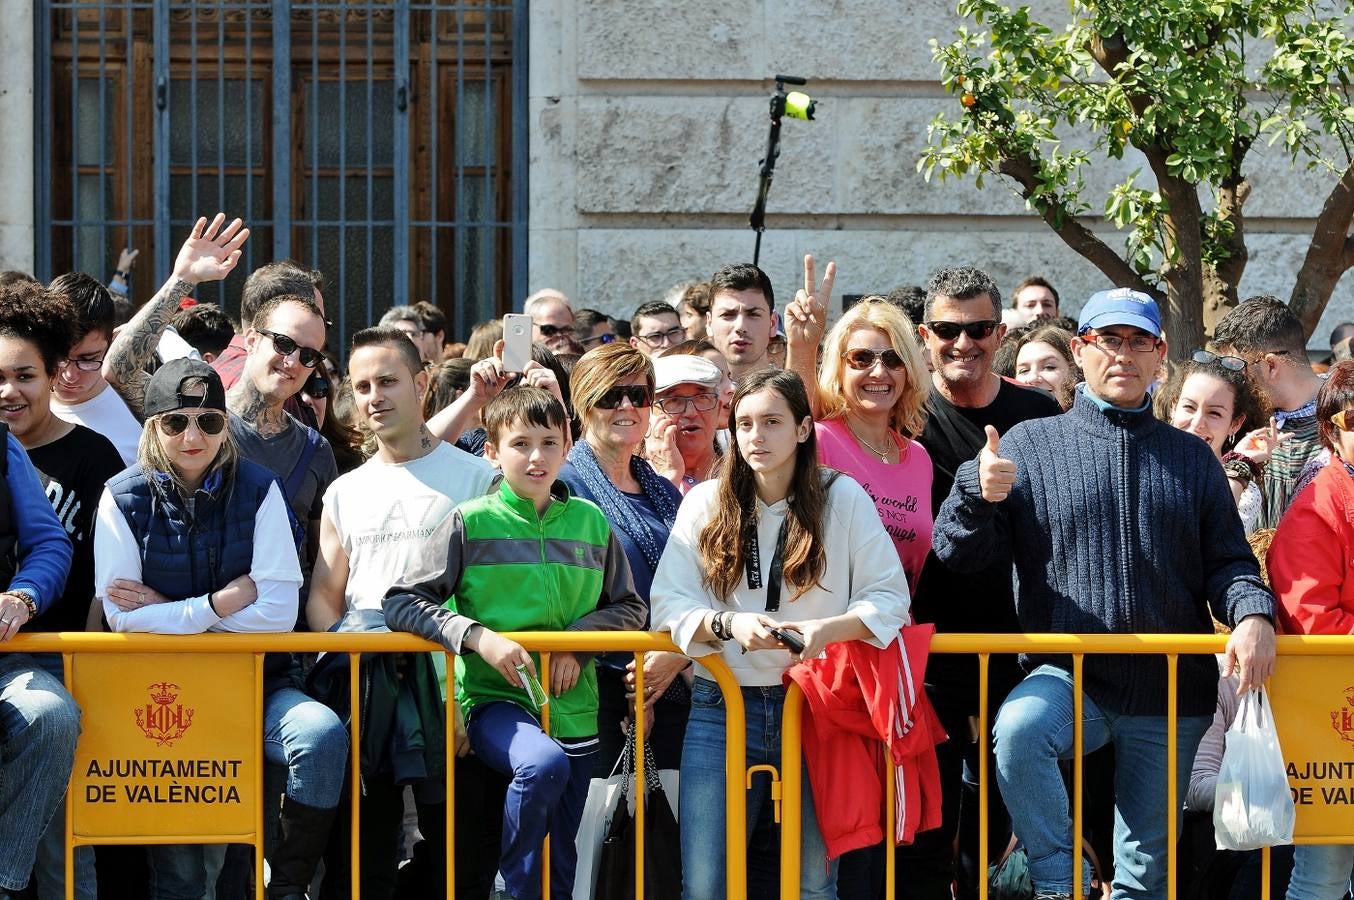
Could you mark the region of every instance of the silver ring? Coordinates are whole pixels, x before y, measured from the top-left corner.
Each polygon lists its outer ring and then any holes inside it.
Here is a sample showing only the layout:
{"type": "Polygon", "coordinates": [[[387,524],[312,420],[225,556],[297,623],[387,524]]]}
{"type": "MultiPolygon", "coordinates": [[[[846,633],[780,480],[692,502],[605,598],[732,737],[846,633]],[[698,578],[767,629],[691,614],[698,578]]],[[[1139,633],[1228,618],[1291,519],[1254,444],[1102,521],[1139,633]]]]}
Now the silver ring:
{"type": "Polygon", "coordinates": [[[144,605],[146,601],[146,596],[144,592],[140,592],[138,596],[138,602],[142,605],[144,605]]]}

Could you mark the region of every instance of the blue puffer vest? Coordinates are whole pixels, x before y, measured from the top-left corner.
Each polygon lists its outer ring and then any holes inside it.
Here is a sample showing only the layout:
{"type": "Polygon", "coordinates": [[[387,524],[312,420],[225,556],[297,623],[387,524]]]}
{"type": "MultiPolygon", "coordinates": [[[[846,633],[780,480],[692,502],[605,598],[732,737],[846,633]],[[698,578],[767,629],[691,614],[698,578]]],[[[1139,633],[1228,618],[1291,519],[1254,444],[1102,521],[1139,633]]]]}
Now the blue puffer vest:
{"type": "Polygon", "coordinates": [[[210,474],[185,507],[164,473],[146,473],[138,464],[110,480],[107,487],[126,520],[141,550],[143,583],[169,598],[180,599],[204,595],[222,588],[235,578],[249,573],[253,558],[255,517],[276,477],[269,471],[242,458],[230,483],[224,483],[220,471],[210,474]]]}

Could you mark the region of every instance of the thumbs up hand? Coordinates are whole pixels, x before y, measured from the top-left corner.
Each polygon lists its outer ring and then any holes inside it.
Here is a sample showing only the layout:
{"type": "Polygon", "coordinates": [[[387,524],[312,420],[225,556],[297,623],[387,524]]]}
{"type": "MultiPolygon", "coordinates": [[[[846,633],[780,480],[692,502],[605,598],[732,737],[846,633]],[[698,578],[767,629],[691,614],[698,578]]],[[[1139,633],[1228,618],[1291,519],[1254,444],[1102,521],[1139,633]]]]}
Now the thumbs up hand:
{"type": "Polygon", "coordinates": [[[1016,476],[1016,468],[1015,463],[1000,456],[999,449],[1000,437],[994,426],[986,425],[987,442],[979,456],[979,473],[982,498],[993,503],[1002,501],[1009,495],[1016,476]]]}

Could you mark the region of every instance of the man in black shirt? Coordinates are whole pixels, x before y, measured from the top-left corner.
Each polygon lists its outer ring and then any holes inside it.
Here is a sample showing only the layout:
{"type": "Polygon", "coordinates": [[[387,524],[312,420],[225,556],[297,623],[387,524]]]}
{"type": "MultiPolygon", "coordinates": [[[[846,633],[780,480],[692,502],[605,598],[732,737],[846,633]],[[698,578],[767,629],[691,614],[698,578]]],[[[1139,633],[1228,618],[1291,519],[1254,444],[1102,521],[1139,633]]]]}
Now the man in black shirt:
{"type": "MultiPolygon", "coordinates": [[[[1001,379],[992,372],[993,357],[1003,335],[1000,292],[992,278],[974,267],[950,267],[935,272],[928,285],[923,325],[918,326],[934,369],[925,430],[919,439],[933,462],[933,510],[937,510],[950,491],[958,465],[977,456],[985,441],[984,426],[993,425],[1001,434],[1020,421],[1059,414],[1059,406],[1048,394],[1001,379]]],[[[909,877],[898,880],[898,898],[951,898],[951,883],[957,880],[960,898],[977,897],[977,808],[971,784],[977,780],[978,676],[976,657],[933,653],[928,662],[927,690],[950,738],[938,747],[943,795],[943,821],[940,829],[919,834],[916,843],[898,850],[900,872],[905,865],[909,877]],[[960,830],[958,872],[953,854],[954,838],[960,830]]],[[[932,622],[940,633],[1018,633],[1010,563],[997,564],[977,574],[954,573],[931,552],[920,577],[912,608],[917,622],[932,622]]],[[[993,715],[1008,692],[1022,678],[1014,656],[993,656],[989,668],[989,716],[993,715]]],[[[1006,819],[996,790],[991,790],[991,861],[1001,852],[1006,819]]]]}

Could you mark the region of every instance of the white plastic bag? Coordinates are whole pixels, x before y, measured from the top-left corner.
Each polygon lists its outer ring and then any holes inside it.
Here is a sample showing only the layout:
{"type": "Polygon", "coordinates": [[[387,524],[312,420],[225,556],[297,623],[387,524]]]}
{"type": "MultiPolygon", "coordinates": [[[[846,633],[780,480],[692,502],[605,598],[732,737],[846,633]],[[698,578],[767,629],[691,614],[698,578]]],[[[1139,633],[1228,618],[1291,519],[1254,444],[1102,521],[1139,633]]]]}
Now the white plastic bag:
{"type": "Polygon", "coordinates": [[[1270,705],[1263,689],[1247,692],[1241,699],[1236,719],[1226,733],[1225,748],[1216,784],[1214,822],[1217,845],[1220,849],[1249,850],[1270,846],[1292,844],[1295,816],[1295,806],[1287,780],[1285,766],[1270,705]]]}

